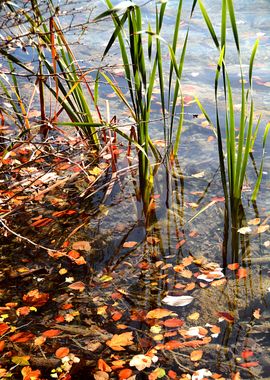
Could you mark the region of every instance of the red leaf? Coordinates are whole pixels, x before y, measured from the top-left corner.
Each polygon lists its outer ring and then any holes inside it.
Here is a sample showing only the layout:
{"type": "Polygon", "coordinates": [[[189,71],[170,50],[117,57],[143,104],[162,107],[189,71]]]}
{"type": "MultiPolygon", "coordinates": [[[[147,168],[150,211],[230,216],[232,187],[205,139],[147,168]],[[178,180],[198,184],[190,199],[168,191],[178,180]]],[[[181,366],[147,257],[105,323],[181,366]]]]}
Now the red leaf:
{"type": "Polygon", "coordinates": [[[225,320],[230,323],[234,323],[234,318],[230,313],[226,312],[218,312],[217,314],[218,316],[223,318],[225,320]]]}
{"type": "Polygon", "coordinates": [[[168,375],[171,379],[175,380],[177,377],[177,373],[175,371],[171,370],[168,371],[168,375]]]}
{"type": "Polygon", "coordinates": [[[253,361],[255,362],[251,362],[241,363],[240,365],[241,367],[246,368],[255,367],[259,365],[259,362],[255,361],[257,362],[253,361]]]}
{"type": "Polygon", "coordinates": [[[241,357],[244,359],[248,358],[254,355],[253,351],[249,350],[246,350],[241,353],[241,357]]]}
{"type": "Polygon", "coordinates": [[[29,291],[26,295],[23,296],[23,301],[27,304],[31,306],[38,307],[43,306],[47,302],[49,298],[49,294],[45,293],[40,293],[38,289],[34,289],[36,290],[29,291]]]}
{"type": "Polygon", "coordinates": [[[29,332],[19,332],[9,337],[10,341],[18,343],[22,343],[27,342],[35,337],[35,335],[29,332]]]}
{"type": "Polygon", "coordinates": [[[129,376],[130,378],[132,374],[132,370],[130,369],[125,369],[127,368],[123,369],[119,372],[118,376],[119,378],[119,380],[125,380],[129,378],[129,376]]]}
{"type": "Polygon", "coordinates": [[[0,341],[0,351],[1,353],[4,349],[5,345],[5,341],[0,341]]]}
{"type": "Polygon", "coordinates": [[[47,225],[53,221],[53,219],[49,218],[42,218],[44,219],[39,219],[32,223],[30,226],[39,228],[40,227],[46,226],[47,225]]]}

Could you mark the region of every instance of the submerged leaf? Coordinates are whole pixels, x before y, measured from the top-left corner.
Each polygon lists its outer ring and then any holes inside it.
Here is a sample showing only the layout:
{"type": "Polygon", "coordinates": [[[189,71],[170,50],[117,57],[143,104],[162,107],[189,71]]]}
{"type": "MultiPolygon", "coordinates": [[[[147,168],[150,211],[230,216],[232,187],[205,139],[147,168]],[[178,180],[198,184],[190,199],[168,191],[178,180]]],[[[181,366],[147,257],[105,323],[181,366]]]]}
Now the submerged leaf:
{"type": "Polygon", "coordinates": [[[108,340],[106,343],[110,348],[116,351],[122,351],[126,349],[122,347],[128,346],[133,344],[133,333],[131,332],[127,332],[123,333],[118,335],[118,334],[113,335],[112,339],[108,340]]]}

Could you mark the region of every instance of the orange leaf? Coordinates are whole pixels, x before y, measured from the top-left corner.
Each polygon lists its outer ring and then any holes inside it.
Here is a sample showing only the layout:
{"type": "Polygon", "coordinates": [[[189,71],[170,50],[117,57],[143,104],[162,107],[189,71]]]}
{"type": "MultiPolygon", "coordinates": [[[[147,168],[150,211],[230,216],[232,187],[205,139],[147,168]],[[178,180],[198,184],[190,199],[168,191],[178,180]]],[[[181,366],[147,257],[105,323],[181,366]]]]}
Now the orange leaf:
{"type": "Polygon", "coordinates": [[[166,343],[165,342],[164,348],[167,350],[173,350],[178,348],[183,347],[183,343],[179,341],[173,340],[170,341],[166,343]]]}
{"type": "Polygon", "coordinates": [[[260,319],[261,316],[260,309],[256,309],[253,313],[254,318],[259,319],[260,319]]]}
{"type": "Polygon", "coordinates": [[[16,314],[19,316],[22,316],[20,315],[24,316],[28,315],[31,311],[29,306],[23,306],[25,307],[20,307],[16,310],[16,314]]]}
{"type": "Polygon", "coordinates": [[[183,240],[180,241],[176,244],[175,249],[178,249],[183,246],[186,242],[187,241],[183,239],[183,240]]]}
{"type": "Polygon", "coordinates": [[[239,279],[247,277],[248,269],[241,267],[240,267],[237,272],[237,275],[239,279]]]}
{"type": "Polygon", "coordinates": [[[255,367],[259,365],[259,362],[255,361],[254,362],[250,362],[242,363],[240,365],[241,367],[246,368],[255,367]]]}
{"type": "Polygon", "coordinates": [[[30,226],[37,227],[37,228],[46,226],[47,225],[53,221],[53,219],[51,218],[42,218],[44,219],[39,219],[32,223],[30,226]]]}
{"type": "Polygon", "coordinates": [[[58,359],[62,359],[63,358],[69,354],[69,348],[65,347],[60,347],[60,348],[56,350],[55,355],[58,359]]]}
{"type": "Polygon", "coordinates": [[[34,341],[34,346],[41,346],[44,342],[45,344],[46,338],[47,337],[42,336],[37,337],[34,341]]]}
{"type": "Polygon", "coordinates": [[[5,345],[5,341],[0,341],[0,351],[1,353],[4,349],[5,345]]]}
{"type": "Polygon", "coordinates": [[[119,373],[118,376],[119,380],[125,380],[129,378],[129,376],[130,378],[132,374],[132,370],[130,369],[124,368],[126,369],[122,369],[119,373]]]}
{"type": "Polygon", "coordinates": [[[25,366],[27,367],[23,367],[23,370],[22,368],[21,372],[23,376],[23,380],[36,380],[40,378],[41,374],[42,373],[38,370],[33,371],[30,366],[25,366]]]}
{"type": "Polygon", "coordinates": [[[71,250],[68,254],[69,257],[73,259],[76,259],[80,257],[80,253],[79,252],[75,250],[71,250]]]}
{"type": "Polygon", "coordinates": [[[123,333],[118,335],[118,334],[113,335],[112,339],[107,341],[106,344],[111,348],[116,351],[122,351],[126,349],[122,347],[128,346],[133,344],[133,336],[132,332],[127,332],[123,333]]]}
{"type": "Polygon", "coordinates": [[[160,239],[156,237],[152,236],[148,236],[147,238],[147,242],[152,245],[155,245],[159,243],[160,241],[160,239]]]}
{"type": "Polygon", "coordinates": [[[123,244],[123,248],[132,248],[138,244],[136,241],[128,241],[123,244]]]}
{"type": "Polygon", "coordinates": [[[203,352],[202,350],[195,350],[191,352],[190,357],[191,361],[198,361],[202,358],[203,352]]]}
{"type": "Polygon", "coordinates": [[[49,329],[51,330],[47,330],[42,333],[42,336],[47,338],[51,338],[59,335],[62,331],[57,329],[49,329]]]}
{"type": "Polygon", "coordinates": [[[169,319],[165,321],[164,321],[163,325],[167,327],[179,327],[183,325],[184,323],[184,321],[176,318],[172,318],[170,319],[169,319]]]}
{"type": "Polygon", "coordinates": [[[240,373],[238,372],[234,373],[231,374],[231,379],[234,380],[241,380],[240,373]]]}
{"type": "Polygon", "coordinates": [[[43,306],[47,302],[49,298],[49,294],[45,293],[40,293],[38,289],[35,289],[30,291],[25,295],[23,297],[23,301],[27,304],[31,306],[38,307],[43,306]]]}
{"type": "Polygon", "coordinates": [[[19,332],[9,337],[10,341],[18,343],[23,343],[28,341],[34,338],[35,336],[35,335],[29,332],[19,332]]]}
{"type": "Polygon", "coordinates": [[[68,288],[69,288],[73,290],[77,290],[81,292],[85,289],[85,284],[83,282],[79,281],[74,283],[73,283],[68,286],[68,288]]]}
{"type": "Polygon", "coordinates": [[[177,373],[175,371],[171,370],[169,370],[167,375],[172,379],[175,380],[177,377],[177,373]]]}
{"type": "Polygon", "coordinates": [[[160,319],[168,316],[174,313],[170,310],[161,308],[157,308],[157,309],[152,310],[147,313],[146,318],[160,319]]]}
{"type": "Polygon", "coordinates": [[[117,311],[112,315],[112,319],[115,321],[117,321],[121,319],[123,315],[121,312],[117,311]]]}
{"type": "Polygon", "coordinates": [[[240,266],[239,263],[231,263],[233,264],[229,264],[227,265],[228,269],[232,270],[233,271],[237,270],[239,267],[240,266]]]}
{"type": "Polygon", "coordinates": [[[101,358],[98,361],[98,368],[100,371],[111,372],[112,370],[110,366],[101,358]]]}
{"type": "Polygon", "coordinates": [[[0,323],[0,336],[4,335],[9,329],[10,328],[9,325],[8,325],[5,323],[0,323]]]}
{"type": "Polygon", "coordinates": [[[86,262],[83,256],[78,257],[80,258],[74,260],[77,265],[82,265],[86,264],[86,262]]]}

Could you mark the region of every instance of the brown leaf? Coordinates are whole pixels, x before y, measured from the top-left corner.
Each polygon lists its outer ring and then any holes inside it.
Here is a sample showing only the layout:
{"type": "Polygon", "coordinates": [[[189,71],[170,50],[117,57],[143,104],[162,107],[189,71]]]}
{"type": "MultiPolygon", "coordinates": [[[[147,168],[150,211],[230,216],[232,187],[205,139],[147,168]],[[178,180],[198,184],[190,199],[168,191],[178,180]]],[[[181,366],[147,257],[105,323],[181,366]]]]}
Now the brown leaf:
{"type": "Polygon", "coordinates": [[[42,306],[47,303],[47,302],[49,298],[49,294],[47,293],[40,293],[38,289],[35,289],[30,291],[25,295],[23,297],[23,301],[27,304],[31,306],[38,307],[42,306]]]}
{"type": "Polygon", "coordinates": [[[63,358],[69,354],[69,348],[65,347],[61,347],[57,349],[55,353],[55,355],[58,359],[62,359],[63,358]]]}
{"type": "Polygon", "coordinates": [[[160,319],[168,316],[174,313],[170,310],[161,308],[157,308],[157,309],[152,310],[147,313],[146,318],[160,319]]]}
{"type": "Polygon", "coordinates": [[[203,354],[203,351],[201,350],[195,350],[191,352],[190,357],[191,361],[198,361],[202,358],[203,354]]]}
{"type": "Polygon", "coordinates": [[[85,289],[85,284],[83,282],[79,281],[76,282],[71,284],[67,287],[73,290],[77,290],[81,292],[85,289]]]}
{"type": "Polygon", "coordinates": [[[41,218],[43,219],[39,219],[32,223],[30,226],[38,228],[43,227],[47,225],[53,221],[53,219],[51,218],[41,218]]]}
{"type": "Polygon", "coordinates": [[[149,244],[154,245],[158,244],[160,241],[160,239],[154,236],[148,236],[147,239],[146,239],[149,244]]]}
{"type": "Polygon", "coordinates": [[[107,372],[103,371],[98,371],[94,373],[94,379],[97,380],[108,380],[109,378],[109,374],[107,372]]]}
{"type": "Polygon", "coordinates": [[[88,252],[91,251],[91,246],[89,242],[87,241],[77,241],[72,244],[72,248],[75,250],[83,250],[88,252]]]}
{"type": "Polygon", "coordinates": [[[122,347],[128,346],[133,344],[133,333],[131,332],[127,332],[123,333],[118,335],[118,334],[113,335],[112,339],[108,340],[106,343],[109,347],[116,351],[122,351],[126,349],[122,347]]]}
{"type": "Polygon", "coordinates": [[[234,323],[234,318],[230,313],[226,312],[219,312],[217,313],[219,317],[223,318],[225,320],[230,323],[234,323]]]}

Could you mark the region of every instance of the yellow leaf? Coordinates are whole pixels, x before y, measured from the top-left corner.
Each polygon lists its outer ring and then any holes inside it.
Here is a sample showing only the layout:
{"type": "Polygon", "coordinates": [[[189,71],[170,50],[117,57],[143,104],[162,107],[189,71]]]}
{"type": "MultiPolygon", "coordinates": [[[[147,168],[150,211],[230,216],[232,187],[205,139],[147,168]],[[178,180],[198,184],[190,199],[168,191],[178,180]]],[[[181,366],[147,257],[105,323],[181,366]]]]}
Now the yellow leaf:
{"type": "Polygon", "coordinates": [[[146,318],[160,319],[168,316],[174,313],[170,310],[161,308],[157,308],[157,309],[152,310],[147,313],[146,318]]]}
{"type": "Polygon", "coordinates": [[[191,361],[198,361],[202,358],[203,352],[202,350],[195,350],[191,352],[190,357],[191,361]]]}

